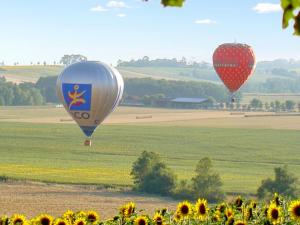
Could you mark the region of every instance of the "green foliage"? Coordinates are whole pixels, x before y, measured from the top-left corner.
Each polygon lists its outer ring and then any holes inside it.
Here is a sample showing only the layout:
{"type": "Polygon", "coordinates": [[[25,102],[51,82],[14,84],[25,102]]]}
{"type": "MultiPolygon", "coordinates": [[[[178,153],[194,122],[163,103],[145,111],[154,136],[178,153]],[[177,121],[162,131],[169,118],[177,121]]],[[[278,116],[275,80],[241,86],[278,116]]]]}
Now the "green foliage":
{"type": "Polygon", "coordinates": [[[87,61],[87,57],[86,57],[82,55],[76,54],[78,55],[72,54],[70,55],[65,55],[61,58],[60,63],[64,64],[65,65],[69,65],[74,63],[83,61],[87,61]]]}
{"type": "Polygon", "coordinates": [[[41,105],[45,102],[39,90],[34,87],[34,84],[30,83],[23,83],[19,85],[4,81],[5,80],[0,80],[0,105],[5,106],[10,106],[31,105],[41,105]]]}
{"type": "Polygon", "coordinates": [[[257,195],[259,198],[263,198],[268,197],[274,193],[276,193],[275,192],[288,197],[293,197],[294,199],[297,195],[297,187],[296,185],[297,179],[294,175],[289,172],[287,166],[283,166],[285,167],[278,167],[274,168],[275,175],[275,179],[273,181],[270,177],[264,180],[263,179],[260,187],[259,187],[257,191],[257,195]]]}
{"type": "Polygon", "coordinates": [[[36,88],[38,88],[47,103],[58,103],[59,101],[56,94],[56,84],[57,76],[51,76],[47,77],[40,77],[36,84],[36,88]]]}
{"type": "Polygon", "coordinates": [[[148,152],[144,151],[137,160],[133,163],[131,173],[130,173],[133,179],[135,189],[143,192],[157,194],[161,194],[166,195],[170,194],[174,187],[175,187],[176,179],[175,175],[171,171],[161,160],[157,154],[153,152],[148,152]]]}
{"type": "Polygon", "coordinates": [[[296,104],[297,103],[291,100],[287,100],[285,103],[285,106],[288,111],[293,111],[295,107],[296,104]]]}
{"type": "Polygon", "coordinates": [[[256,98],[255,98],[253,99],[252,99],[250,103],[250,107],[256,109],[261,109],[263,105],[262,101],[256,98]]]}
{"type": "Polygon", "coordinates": [[[208,199],[210,201],[214,202],[222,200],[224,198],[224,194],[221,188],[222,188],[222,182],[220,177],[218,173],[214,172],[212,169],[212,164],[211,160],[207,157],[200,159],[196,167],[195,171],[196,175],[192,178],[192,190],[194,194],[194,196],[199,196],[199,197],[208,199]]]}

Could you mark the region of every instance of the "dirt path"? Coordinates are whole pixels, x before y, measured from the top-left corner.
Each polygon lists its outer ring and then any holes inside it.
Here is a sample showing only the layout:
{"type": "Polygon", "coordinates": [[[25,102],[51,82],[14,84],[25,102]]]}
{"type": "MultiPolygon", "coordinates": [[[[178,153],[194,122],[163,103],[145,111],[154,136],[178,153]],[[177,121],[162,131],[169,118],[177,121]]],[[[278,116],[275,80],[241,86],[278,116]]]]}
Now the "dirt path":
{"type": "Polygon", "coordinates": [[[53,184],[50,185],[38,183],[17,183],[4,183],[0,184],[0,215],[5,214],[9,216],[15,213],[23,213],[29,217],[32,217],[41,213],[48,213],[54,216],[59,216],[68,209],[75,211],[82,210],[95,210],[100,213],[102,219],[107,219],[112,217],[117,214],[119,207],[127,202],[132,201],[136,203],[138,209],[145,209],[146,212],[152,214],[155,209],[166,207],[170,209],[174,209],[177,203],[167,198],[162,198],[151,196],[133,194],[112,190],[103,189],[99,190],[94,186],[57,185],[53,184]]]}

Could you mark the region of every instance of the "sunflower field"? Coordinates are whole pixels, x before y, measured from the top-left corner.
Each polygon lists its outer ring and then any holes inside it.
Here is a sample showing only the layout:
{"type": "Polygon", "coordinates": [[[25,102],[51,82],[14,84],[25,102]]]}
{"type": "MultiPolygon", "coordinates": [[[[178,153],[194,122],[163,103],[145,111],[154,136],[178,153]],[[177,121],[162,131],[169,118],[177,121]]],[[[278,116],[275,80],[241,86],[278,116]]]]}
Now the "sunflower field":
{"type": "Polygon", "coordinates": [[[280,224],[291,225],[300,224],[300,200],[287,200],[275,193],[273,199],[268,203],[259,203],[253,200],[247,200],[239,196],[233,202],[229,203],[224,202],[214,205],[209,206],[207,200],[203,199],[198,199],[196,203],[185,201],[178,203],[176,211],[170,211],[166,208],[157,210],[151,215],[143,214],[143,210],[137,211],[135,203],[130,202],[120,207],[118,214],[112,218],[102,221],[100,215],[95,211],[83,211],[75,212],[68,210],[60,217],[55,218],[47,214],[42,214],[36,217],[29,219],[24,215],[19,214],[15,214],[10,217],[6,216],[0,217],[0,225],[194,225],[199,224],[234,225],[273,225],[280,224]]]}

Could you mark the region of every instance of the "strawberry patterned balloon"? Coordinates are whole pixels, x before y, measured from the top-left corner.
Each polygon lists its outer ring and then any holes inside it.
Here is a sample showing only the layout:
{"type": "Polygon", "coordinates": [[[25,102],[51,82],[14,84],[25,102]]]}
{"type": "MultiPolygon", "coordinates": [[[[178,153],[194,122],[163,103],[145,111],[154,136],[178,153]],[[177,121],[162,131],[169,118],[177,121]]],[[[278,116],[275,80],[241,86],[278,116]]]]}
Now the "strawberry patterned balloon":
{"type": "Polygon", "coordinates": [[[215,51],[213,55],[213,64],[216,72],[225,85],[231,93],[236,92],[245,82],[248,78],[253,72],[255,68],[255,56],[253,51],[251,47],[245,44],[235,43],[227,43],[219,46],[215,51]]]}

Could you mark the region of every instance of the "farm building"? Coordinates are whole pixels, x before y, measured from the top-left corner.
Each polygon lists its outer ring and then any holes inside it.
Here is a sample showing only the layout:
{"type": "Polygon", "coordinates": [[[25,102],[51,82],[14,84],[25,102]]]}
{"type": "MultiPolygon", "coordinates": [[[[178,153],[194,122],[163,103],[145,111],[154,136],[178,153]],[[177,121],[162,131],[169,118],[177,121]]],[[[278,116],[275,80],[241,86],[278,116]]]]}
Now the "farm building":
{"type": "Polygon", "coordinates": [[[206,98],[176,98],[171,100],[171,106],[174,108],[183,108],[194,109],[206,107],[208,106],[209,100],[206,98]]]}

